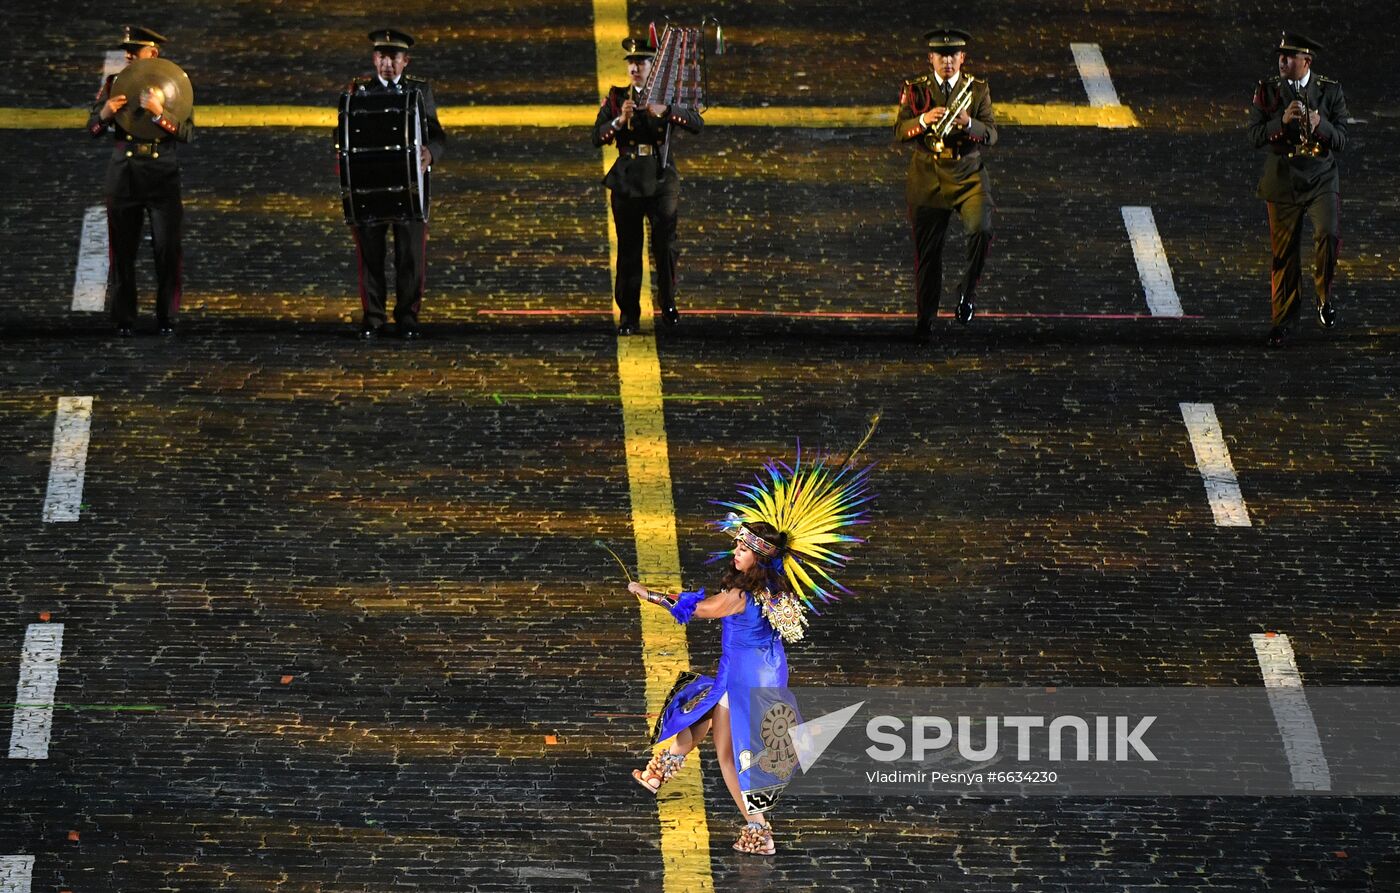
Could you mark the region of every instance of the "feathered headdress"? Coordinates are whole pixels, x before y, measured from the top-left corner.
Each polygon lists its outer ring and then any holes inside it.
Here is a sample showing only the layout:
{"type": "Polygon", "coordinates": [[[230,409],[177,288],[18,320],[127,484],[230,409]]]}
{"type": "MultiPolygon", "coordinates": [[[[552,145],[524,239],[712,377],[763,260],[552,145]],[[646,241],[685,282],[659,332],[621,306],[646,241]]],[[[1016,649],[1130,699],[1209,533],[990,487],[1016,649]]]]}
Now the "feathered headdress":
{"type": "MultiPolygon", "coordinates": [[[[872,464],[856,470],[852,461],[873,435],[880,417],[877,412],[861,442],[838,462],[820,456],[804,461],[800,446],[793,464],[770,460],[752,484],[739,485],[742,501],[715,501],[719,505],[731,510],[725,518],[711,523],[764,556],[768,543],[750,532],[745,525],[765,521],[787,537],[777,556],[765,555],[768,564],[781,572],[793,593],[814,613],[818,613],[814,600],[831,601],[850,591],[830,574],[842,568],[850,558],[837,550],[866,541],[843,530],[867,522],[865,505],[875,497],[869,490],[872,464]]],[[[712,561],[732,554],[732,549],[714,553],[712,561]]]]}

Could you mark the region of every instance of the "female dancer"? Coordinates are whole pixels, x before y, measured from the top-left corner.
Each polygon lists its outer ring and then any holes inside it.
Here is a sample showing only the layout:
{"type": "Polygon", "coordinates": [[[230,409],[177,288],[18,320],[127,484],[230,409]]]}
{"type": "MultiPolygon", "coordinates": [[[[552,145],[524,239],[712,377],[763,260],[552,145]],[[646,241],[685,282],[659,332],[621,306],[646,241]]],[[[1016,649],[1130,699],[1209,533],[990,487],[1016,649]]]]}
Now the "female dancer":
{"type": "Polygon", "coordinates": [[[688,753],[711,732],[725,783],[746,824],[733,847],[743,853],[774,854],[773,830],[764,816],[777,801],[798,763],[790,732],[800,721],[792,696],[787,692],[788,669],[784,644],[802,639],[814,601],[833,601],[838,596],[824,586],[848,593],[829,573],[849,560],[835,549],[864,541],[841,530],[865,521],[871,466],[855,471],[851,461],[874,433],[878,413],[865,437],[844,460],[831,464],[822,459],[804,463],[800,452],[794,464],[769,462],[754,483],[740,486],[742,501],[718,503],[733,510],[715,525],[734,538],[733,550],[717,553],[716,558],[733,556],[715,595],[707,597],[704,590],[682,593],[673,600],[634,582],[628,588],[640,598],[666,608],[683,625],[694,618],[723,620],[722,656],[714,678],[687,672],[680,674],[653,731],[651,744],[675,738],[633,777],[653,794],[678,773],[688,753]]]}
{"type": "MultiPolygon", "coordinates": [[[[704,590],[682,593],[674,602],[634,582],[627,588],[641,599],[666,607],[680,624],[694,619],[723,619],[722,655],[714,678],[682,673],[658,722],[652,743],[674,737],[669,749],[656,753],[643,771],[633,770],[633,778],[653,793],[677,774],[688,755],[708,732],[713,734],[715,750],[725,784],[746,824],[733,848],[742,852],[769,855],[775,852],[771,825],[763,818],[797,763],[787,736],[772,736],[777,740],[755,742],[750,714],[753,689],[786,689],[788,668],[780,624],[787,615],[788,635],[799,639],[804,622],[800,603],[787,593],[780,569],[787,537],[769,524],[758,522],[737,529],[732,561],[720,579],[719,591],[707,598],[704,590]]],[[[795,714],[782,699],[768,707],[781,730],[786,730],[795,714]]]]}

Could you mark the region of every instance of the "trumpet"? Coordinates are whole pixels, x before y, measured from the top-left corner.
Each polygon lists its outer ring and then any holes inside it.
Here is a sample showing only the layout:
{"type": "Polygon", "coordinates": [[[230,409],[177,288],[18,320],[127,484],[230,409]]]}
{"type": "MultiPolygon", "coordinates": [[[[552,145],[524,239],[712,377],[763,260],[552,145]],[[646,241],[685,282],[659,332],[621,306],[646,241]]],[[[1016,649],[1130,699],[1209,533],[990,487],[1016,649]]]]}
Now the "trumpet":
{"type": "Polygon", "coordinates": [[[1308,105],[1306,96],[1304,92],[1296,81],[1289,81],[1295,98],[1303,107],[1297,142],[1289,153],[1289,157],[1316,157],[1321,154],[1322,148],[1312,134],[1311,115],[1312,111],[1308,105]]]}
{"type": "Polygon", "coordinates": [[[945,143],[957,118],[970,107],[972,100],[972,88],[975,78],[970,75],[964,75],[958,91],[950,100],[945,114],[930,128],[926,138],[933,137],[932,151],[936,154],[943,154],[945,143]]]}

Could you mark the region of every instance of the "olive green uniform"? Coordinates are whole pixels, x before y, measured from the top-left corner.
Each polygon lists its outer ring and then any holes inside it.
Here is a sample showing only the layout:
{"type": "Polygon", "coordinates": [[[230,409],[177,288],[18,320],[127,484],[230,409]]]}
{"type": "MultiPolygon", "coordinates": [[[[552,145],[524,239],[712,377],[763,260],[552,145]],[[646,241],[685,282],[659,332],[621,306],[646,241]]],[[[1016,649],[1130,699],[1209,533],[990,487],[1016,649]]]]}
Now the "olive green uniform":
{"type": "Polygon", "coordinates": [[[917,121],[920,115],[937,106],[947,107],[971,76],[963,71],[945,93],[932,72],[905,82],[894,132],[896,144],[911,143],[914,148],[906,180],[906,202],[915,248],[915,276],[919,328],[925,331],[935,317],[941,290],[943,245],[951,215],[958,212],[967,240],[967,265],[959,285],[959,293],[970,298],[980,279],[993,237],[992,216],[994,209],[988,173],[983,161],[982,148],[996,144],[998,135],[988,82],[974,77],[971,88],[973,97],[968,109],[971,120],[966,128],[953,128],[940,149],[934,136],[917,121]]]}
{"type": "Polygon", "coordinates": [[[1319,306],[1329,300],[1340,246],[1340,187],[1336,154],[1346,148],[1348,112],[1341,85],[1312,71],[1300,93],[1289,81],[1277,76],[1259,81],[1250,111],[1248,133],[1251,144],[1267,154],[1256,194],[1267,201],[1271,240],[1272,323],[1278,329],[1297,315],[1300,307],[1300,238],[1304,213],[1312,220],[1314,233],[1314,282],[1319,306]],[[1289,104],[1301,97],[1309,109],[1319,111],[1320,121],[1311,137],[1318,149],[1317,155],[1301,155],[1296,152],[1302,133],[1299,122],[1283,123],[1283,113],[1289,104]]]}

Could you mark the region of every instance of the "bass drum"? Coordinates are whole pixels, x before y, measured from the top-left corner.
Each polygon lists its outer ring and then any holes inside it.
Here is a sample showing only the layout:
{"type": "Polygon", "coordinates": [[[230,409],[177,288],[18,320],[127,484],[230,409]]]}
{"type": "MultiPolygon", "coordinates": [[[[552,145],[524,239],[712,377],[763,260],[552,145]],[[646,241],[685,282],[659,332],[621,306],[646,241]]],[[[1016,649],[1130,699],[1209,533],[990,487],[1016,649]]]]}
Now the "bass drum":
{"type": "Polygon", "coordinates": [[[420,93],[411,90],[402,94],[380,93],[345,93],[340,100],[336,143],[344,214],[348,224],[360,225],[394,222],[427,221],[429,214],[429,174],[420,169],[419,158],[426,128],[420,93]]]}

